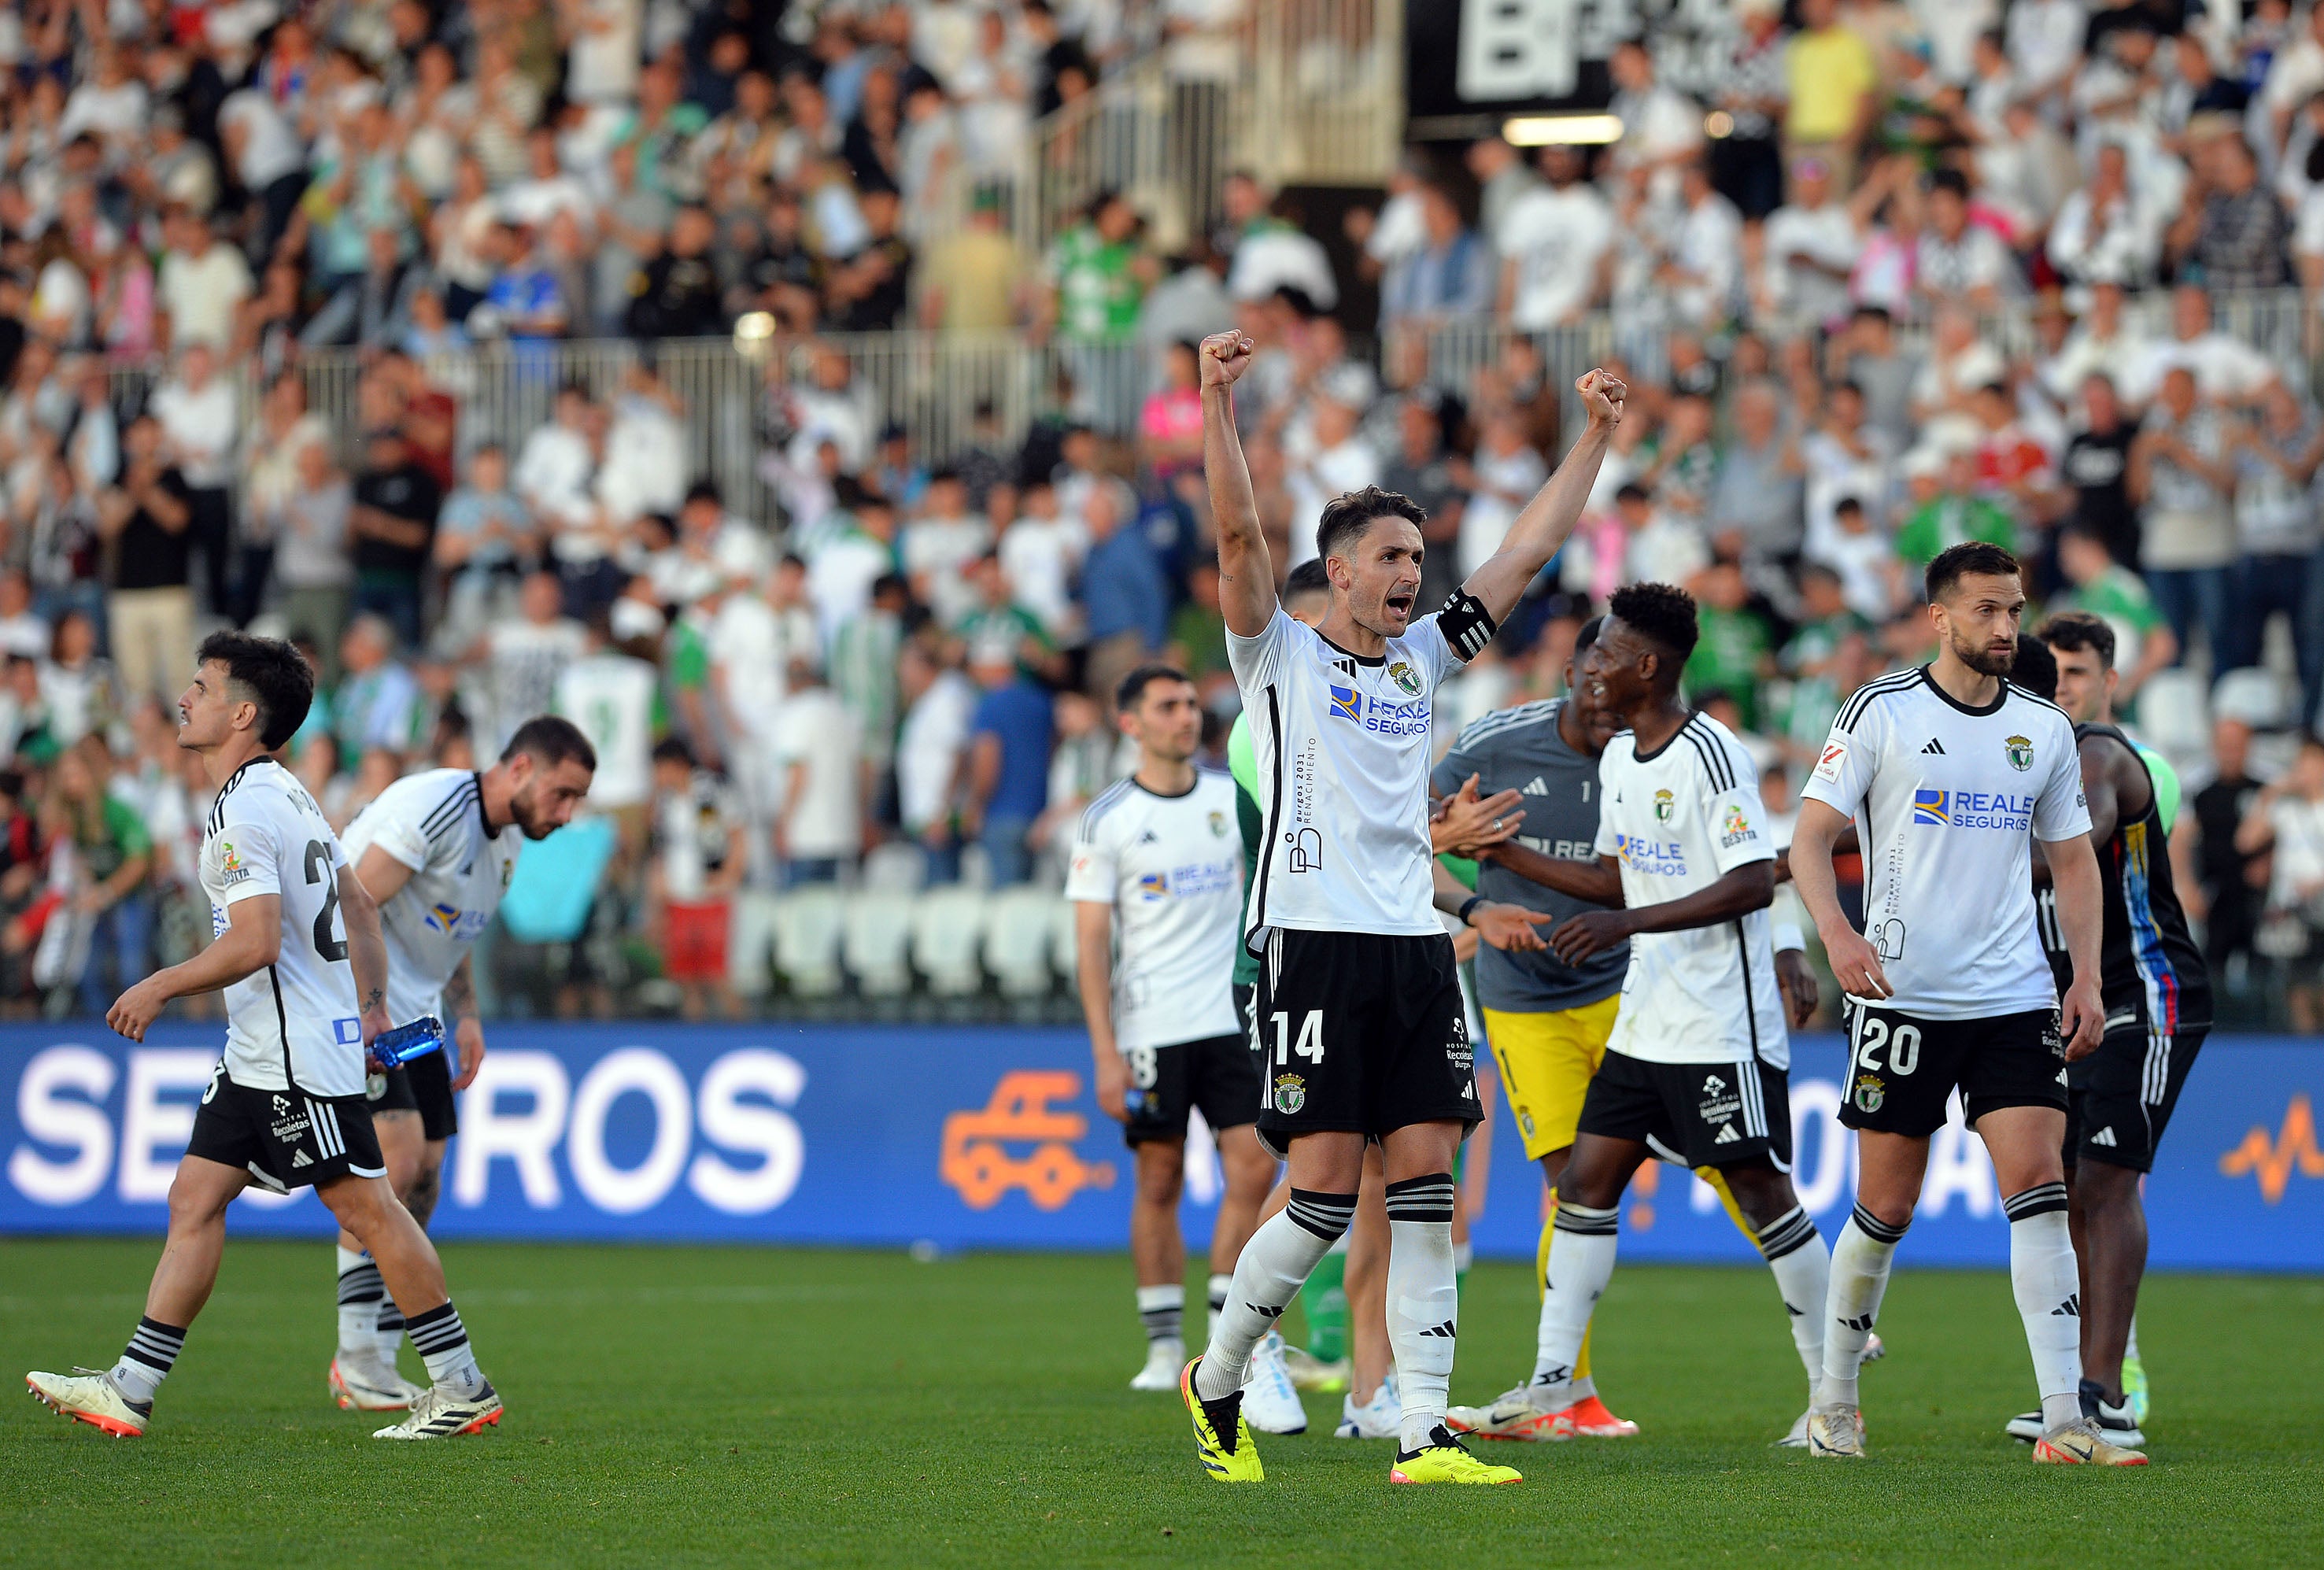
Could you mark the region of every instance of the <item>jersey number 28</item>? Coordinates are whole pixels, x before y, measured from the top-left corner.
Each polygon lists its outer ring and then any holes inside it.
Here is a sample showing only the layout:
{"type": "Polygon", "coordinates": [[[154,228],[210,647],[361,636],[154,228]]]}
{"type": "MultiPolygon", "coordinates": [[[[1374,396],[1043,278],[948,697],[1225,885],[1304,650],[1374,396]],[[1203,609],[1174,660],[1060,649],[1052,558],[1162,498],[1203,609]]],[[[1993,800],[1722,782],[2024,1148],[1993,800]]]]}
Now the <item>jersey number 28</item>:
{"type": "Polygon", "coordinates": [[[313,929],[314,945],[319,956],[330,964],[346,961],[349,948],[345,939],[332,937],[339,900],[329,849],[323,841],[309,841],[304,853],[305,881],[309,884],[324,883],[326,889],[325,900],[315,919],[313,929]]]}

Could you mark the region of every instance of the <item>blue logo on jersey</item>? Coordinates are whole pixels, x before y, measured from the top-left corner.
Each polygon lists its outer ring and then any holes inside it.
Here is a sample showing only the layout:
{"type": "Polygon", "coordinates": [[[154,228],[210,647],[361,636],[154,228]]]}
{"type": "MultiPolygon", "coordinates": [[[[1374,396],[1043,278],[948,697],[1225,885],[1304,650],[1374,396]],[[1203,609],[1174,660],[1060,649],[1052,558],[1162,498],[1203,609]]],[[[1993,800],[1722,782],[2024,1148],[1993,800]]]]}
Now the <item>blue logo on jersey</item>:
{"type": "Polygon", "coordinates": [[[354,1018],[338,1018],[331,1021],[336,1042],[342,1045],[361,1045],[361,1030],[359,1020],[354,1018]]]}
{"type": "Polygon", "coordinates": [[[1142,875],[1139,882],[1139,891],[1145,899],[1151,900],[1167,897],[1169,891],[1169,881],[1167,873],[1157,873],[1142,875]]]}
{"type": "Polygon", "coordinates": [[[1328,688],[1330,698],[1330,713],[1333,716],[1360,724],[1362,719],[1363,697],[1351,688],[1333,686],[1328,688]]]}
{"type": "Polygon", "coordinates": [[[1619,833],[1616,835],[1618,857],[1625,865],[1645,875],[1684,877],[1687,872],[1680,842],[1663,842],[1619,833]]]}
{"type": "Polygon", "coordinates": [[[1975,829],[1998,829],[2017,833],[2029,832],[2036,799],[2033,795],[1926,788],[1915,788],[1912,823],[1975,829]]]}

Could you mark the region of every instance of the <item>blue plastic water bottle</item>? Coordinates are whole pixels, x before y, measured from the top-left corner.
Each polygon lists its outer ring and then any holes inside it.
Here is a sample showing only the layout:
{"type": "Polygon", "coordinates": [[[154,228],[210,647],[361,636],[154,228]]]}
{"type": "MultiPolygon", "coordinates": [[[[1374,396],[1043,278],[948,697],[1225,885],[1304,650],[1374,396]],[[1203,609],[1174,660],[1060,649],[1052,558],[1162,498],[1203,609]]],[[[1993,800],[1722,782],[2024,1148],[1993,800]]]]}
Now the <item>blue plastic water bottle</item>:
{"type": "Polygon", "coordinates": [[[442,1050],[444,1047],[444,1030],[440,1020],[430,1014],[381,1033],[372,1043],[369,1051],[374,1060],[384,1068],[400,1067],[429,1053],[442,1050]]]}

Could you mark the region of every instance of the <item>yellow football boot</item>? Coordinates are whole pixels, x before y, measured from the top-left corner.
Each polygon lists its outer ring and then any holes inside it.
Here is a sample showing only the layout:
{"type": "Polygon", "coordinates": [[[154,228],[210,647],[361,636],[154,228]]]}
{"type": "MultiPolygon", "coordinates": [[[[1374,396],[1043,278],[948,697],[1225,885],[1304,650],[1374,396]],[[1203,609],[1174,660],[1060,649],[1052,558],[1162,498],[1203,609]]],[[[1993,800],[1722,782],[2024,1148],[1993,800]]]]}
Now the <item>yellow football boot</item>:
{"type": "Polygon", "coordinates": [[[1240,1389],[1218,1400],[1206,1402],[1195,1393],[1194,1376],[1203,1360],[1199,1356],[1187,1363],[1180,1377],[1180,1390],[1193,1422],[1198,1459],[1212,1479],[1224,1482],[1257,1482],[1264,1480],[1264,1470],[1241,1410],[1240,1389]],[[1231,1423],[1231,1431],[1222,1436],[1218,1425],[1231,1423]]]}

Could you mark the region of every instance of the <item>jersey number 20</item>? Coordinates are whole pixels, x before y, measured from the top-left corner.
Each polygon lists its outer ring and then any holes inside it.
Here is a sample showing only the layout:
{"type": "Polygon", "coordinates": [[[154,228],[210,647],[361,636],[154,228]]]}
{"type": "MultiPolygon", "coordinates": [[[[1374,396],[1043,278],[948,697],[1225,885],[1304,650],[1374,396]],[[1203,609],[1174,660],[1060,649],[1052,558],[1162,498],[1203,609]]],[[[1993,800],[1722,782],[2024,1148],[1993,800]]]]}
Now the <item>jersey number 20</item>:
{"type": "Polygon", "coordinates": [[[313,925],[314,944],[318,956],[329,963],[346,962],[349,951],[346,940],[333,937],[334,920],[338,910],[338,894],[328,847],[323,841],[309,841],[306,846],[304,857],[305,881],[309,884],[323,883],[326,887],[325,900],[313,925]]]}

